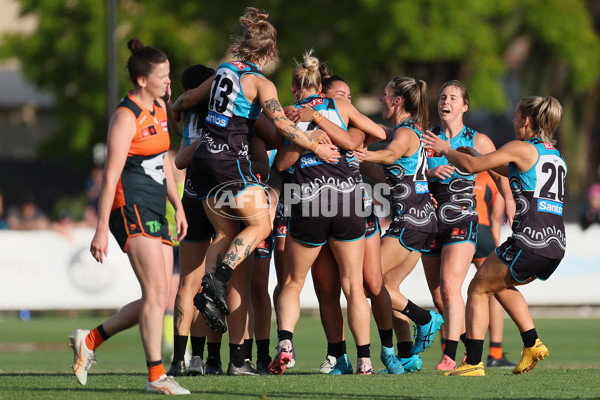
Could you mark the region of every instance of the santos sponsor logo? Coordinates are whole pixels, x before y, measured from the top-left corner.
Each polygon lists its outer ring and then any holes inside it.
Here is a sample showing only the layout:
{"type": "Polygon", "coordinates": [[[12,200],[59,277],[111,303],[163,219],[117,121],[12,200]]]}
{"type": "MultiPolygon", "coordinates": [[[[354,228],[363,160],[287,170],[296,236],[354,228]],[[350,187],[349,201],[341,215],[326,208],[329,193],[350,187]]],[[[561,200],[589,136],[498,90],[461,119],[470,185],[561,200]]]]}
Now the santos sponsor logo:
{"type": "Polygon", "coordinates": [[[300,167],[303,168],[323,164],[323,162],[314,154],[309,154],[305,155],[300,156],[300,167]]]}
{"type": "MultiPolygon", "coordinates": [[[[304,168],[322,164],[324,163],[319,159],[317,155],[313,153],[308,153],[310,154],[305,154],[300,156],[299,161],[301,169],[302,168],[304,168]]],[[[334,165],[339,163],[336,161],[335,163],[330,163],[334,165]]]]}
{"type": "Polygon", "coordinates": [[[562,215],[563,209],[563,205],[559,203],[547,200],[542,200],[541,198],[538,202],[537,209],[538,211],[550,213],[558,215],[562,215]]]}
{"type": "Polygon", "coordinates": [[[209,111],[208,115],[205,120],[206,122],[217,126],[224,127],[228,126],[229,118],[223,115],[215,113],[216,112],[210,111],[209,111]]]}
{"type": "Polygon", "coordinates": [[[427,193],[429,192],[428,187],[428,183],[426,182],[415,182],[415,192],[418,193],[427,193]]]}

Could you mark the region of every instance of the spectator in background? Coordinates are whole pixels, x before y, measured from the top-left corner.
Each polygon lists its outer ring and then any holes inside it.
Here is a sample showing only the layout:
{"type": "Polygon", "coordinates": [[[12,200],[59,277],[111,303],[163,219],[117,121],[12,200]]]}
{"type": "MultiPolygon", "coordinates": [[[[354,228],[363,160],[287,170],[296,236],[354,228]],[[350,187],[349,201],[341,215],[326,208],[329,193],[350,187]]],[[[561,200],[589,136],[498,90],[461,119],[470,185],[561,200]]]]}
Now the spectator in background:
{"type": "Polygon", "coordinates": [[[36,204],[35,198],[30,194],[26,194],[18,207],[12,207],[8,210],[6,218],[9,229],[20,230],[25,230],[46,229],[49,225],[49,220],[42,211],[36,204]]]}
{"type": "Polygon", "coordinates": [[[8,229],[8,225],[4,211],[4,207],[3,198],[2,192],[0,190],[0,230],[3,230],[8,229]]]}
{"type": "Polygon", "coordinates": [[[90,176],[86,185],[87,204],[84,213],[84,222],[91,227],[95,227],[97,222],[99,198],[102,181],[103,165],[95,165],[90,172],[90,176]]]}
{"type": "Polygon", "coordinates": [[[582,207],[580,217],[580,223],[582,230],[585,230],[595,223],[600,225],[600,184],[596,183],[591,185],[588,190],[588,199],[587,203],[582,207]]]}

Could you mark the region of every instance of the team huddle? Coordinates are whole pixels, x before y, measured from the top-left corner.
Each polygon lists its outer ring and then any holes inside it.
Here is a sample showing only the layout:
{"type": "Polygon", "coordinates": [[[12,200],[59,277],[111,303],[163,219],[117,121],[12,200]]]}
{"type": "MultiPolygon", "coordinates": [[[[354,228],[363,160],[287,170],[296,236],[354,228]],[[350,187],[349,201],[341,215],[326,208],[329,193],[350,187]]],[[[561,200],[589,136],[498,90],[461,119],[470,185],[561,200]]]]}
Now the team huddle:
{"type": "Polygon", "coordinates": [[[309,270],[312,275],[327,343],[327,353],[319,373],[372,375],[370,324],[372,312],[378,329],[383,373],[400,374],[422,370],[421,352],[430,346],[437,331],[441,329],[443,356],[436,368],[449,376],[485,376],[483,358],[484,337],[490,329],[490,352],[486,367],[513,366],[515,375],[527,372],[550,353],[538,337],[526,301],[515,286],[550,277],[564,256],[566,244],[562,213],[566,165],[552,139],[562,115],[562,105],[553,97],[527,97],[520,100],[514,115],[515,140],[497,149],[488,137],[462,124],[470,103],[468,89],[458,80],[443,84],[436,104],[441,125],[430,128],[426,82],[409,77],[391,78],[379,100],[387,127],[376,123],[353,107],[349,85],[308,51],[293,72],[291,88],[295,103],[284,108],[278,100],[276,87],[262,74],[262,68],[277,57],[276,31],[262,11],[249,7],[240,19],[246,34],[229,48],[236,61],[222,63],[215,70],[199,65],[187,68],[180,78],[184,93],[171,105],[168,56],[132,38],[128,68],[134,87],[113,113],[108,135],[108,151],[99,206],[98,226],[90,250],[100,263],[107,254],[109,229],[129,258],[142,290],[142,298],[130,303],[92,331],[77,329],[71,334],[76,378],[85,386],[96,348],[112,335],[139,323],[148,369],[146,393],[189,394],[173,377],[185,375],[221,374],[220,347],[222,333],[229,332],[228,375],[282,374],[295,364],[294,331],[300,316],[300,294],[309,270]],[[168,372],[163,366],[161,352],[162,320],[169,298],[169,281],[173,268],[172,242],[165,214],[165,196],[173,204],[179,251],[180,281],[174,305],[174,357],[168,372]],[[436,311],[421,308],[402,295],[400,285],[421,259],[436,311]],[[524,348],[518,365],[509,363],[501,347],[504,311],[508,312],[521,333],[524,348]],[[340,298],[342,292],[347,302],[347,322],[356,344],[355,368],[348,357],[340,298]],[[174,160],[170,160],[168,124],[182,135],[182,144],[174,160]],[[277,352],[270,357],[271,296],[277,319],[277,352]],[[471,262],[477,266],[465,303],[460,290],[471,262]],[[171,168],[186,169],[184,193],[179,197],[171,168]],[[512,225],[512,235],[500,245],[498,231],[502,218],[512,225]],[[277,285],[273,294],[267,290],[271,256],[276,267],[277,285]],[[281,188],[275,191],[267,184],[272,171],[280,176],[281,188]],[[384,233],[379,221],[382,209],[390,224],[384,233]],[[189,339],[193,353],[188,367],[184,359],[189,339]],[[465,356],[457,359],[458,342],[465,344],[465,356]],[[372,187],[386,194],[384,208],[372,187]],[[380,142],[386,146],[374,151],[367,145],[380,142]],[[252,362],[252,343],[256,342],[256,363],[252,362]]]}

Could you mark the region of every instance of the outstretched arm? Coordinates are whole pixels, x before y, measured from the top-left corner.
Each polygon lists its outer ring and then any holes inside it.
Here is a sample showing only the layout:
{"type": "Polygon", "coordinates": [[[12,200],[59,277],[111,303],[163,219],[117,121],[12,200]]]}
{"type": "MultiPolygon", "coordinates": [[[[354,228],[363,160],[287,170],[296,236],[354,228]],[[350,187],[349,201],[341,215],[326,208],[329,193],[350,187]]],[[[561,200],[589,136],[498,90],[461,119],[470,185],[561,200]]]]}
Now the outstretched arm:
{"type": "Polygon", "coordinates": [[[365,133],[366,136],[374,139],[377,141],[385,140],[387,136],[384,127],[376,123],[356,109],[352,104],[345,102],[336,102],[336,103],[340,109],[347,113],[349,120],[349,124],[365,133]]]}
{"type": "MultiPolygon", "coordinates": [[[[516,210],[516,203],[514,202],[507,178],[497,173],[494,169],[490,169],[489,172],[502,197],[505,199],[505,211],[507,220],[511,226],[516,210]]],[[[475,134],[474,145],[476,151],[481,154],[493,153],[496,149],[495,145],[487,135],[479,132],[475,134]]],[[[506,169],[508,170],[507,164],[506,169]]]]}
{"type": "MultiPolygon", "coordinates": [[[[388,144],[385,149],[377,151],[367,151],[367,155],[366,160],[369,161],[388,165],[393,163],[405,154],[411,148],[413,136],[416,138],[412,130],[405,128],[399,128],[396,132],[392,140],[388,144]]],[[[419,144],[418,142],[417,142],[417,149],[419,144]]],[[[412,152],[416,151],[416,149],[412,152]]]]}
{"type": "Polygon", "coordinates": [[[510,162],[514,162],[520,170],[524,171],[530,168],[535,162],[537,158],[537,152],[530,151],[533,147],[531,144],[516,140],[508,143],[497,150],[490,153],[474,156],[452,149],[449,143],[430,132],[425,132],[421,139],[425,147],[445,156],[452,164],[463,171],[471,173],[475,173],[506,165],[510,162]]]}
{"type": "Polygon", "coordinates": [[[354,150],[361,146],[365,139],[365,134],[358,129],[350,127],[347,131],[325,117],[317,111],[313,111],[311,115],[312,120],[316,123],[319,128],[326,132],[333,142],[341,148],[345,150],[354,150]]]}

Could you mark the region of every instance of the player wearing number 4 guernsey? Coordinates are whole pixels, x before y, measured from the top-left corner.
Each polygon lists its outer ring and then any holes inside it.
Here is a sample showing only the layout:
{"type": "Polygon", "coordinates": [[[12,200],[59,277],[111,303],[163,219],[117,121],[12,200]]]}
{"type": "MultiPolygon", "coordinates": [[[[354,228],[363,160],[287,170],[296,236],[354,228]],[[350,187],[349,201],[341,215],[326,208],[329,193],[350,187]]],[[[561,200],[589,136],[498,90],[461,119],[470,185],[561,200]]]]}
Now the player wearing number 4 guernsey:
{"type": "Polygon", "coordinates": [[[445,373],[452,376],[480,376],[485,375],[482,359],[483,344],[488,322],[488,300],[491,295],[496,295],[520,330],[524,345],[521,360],[513,370],[514,374],[521,374],[534,368],[538,362],[549,355],[548,349],[539,339],[525,299],[517,289],[510,287],[526,284],[536,279],[545,280],[553,273],[564,256],[566,245],[565,233],[562,215],[564,188],[567,167],[564,160],[554,145],[553,134],[559,124],[562,114],[562,107],[554,97],[526,97],[521,100],[515,111],[513,122],[516,140],[508,143],[496,151],[481,156],[469,148],[454,150],[444,141],[432,134],[424,134],[423,141],[427,147],[443,155],[461,170],[475,172],[491,169],[503,175],[508,176],[517,207],[512,228],[514,233],[486,259],[469,285],[466,317],[467,337],[467,359],[458,369],[445,373]]]}

